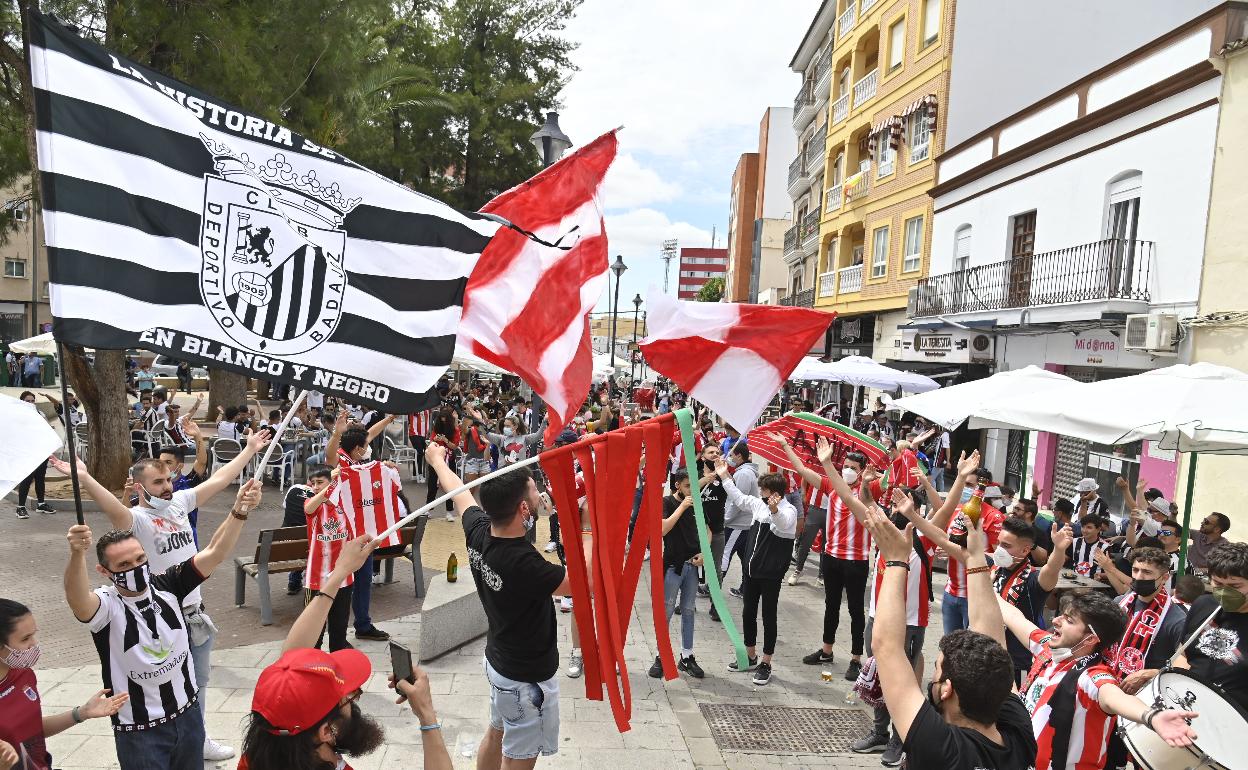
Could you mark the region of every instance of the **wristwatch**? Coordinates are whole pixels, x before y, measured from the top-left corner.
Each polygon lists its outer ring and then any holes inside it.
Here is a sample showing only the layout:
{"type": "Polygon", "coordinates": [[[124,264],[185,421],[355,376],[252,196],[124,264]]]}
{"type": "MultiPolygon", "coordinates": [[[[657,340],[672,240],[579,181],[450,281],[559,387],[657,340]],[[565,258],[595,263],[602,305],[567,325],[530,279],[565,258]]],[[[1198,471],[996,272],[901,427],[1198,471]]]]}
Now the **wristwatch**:
{"type": "Polygon", "coordinates": [[[230,516],[237,519],[241,521],[247,521],[250,515],[244,515],[239,512],[238,509],[231,509],[230,516]]]}

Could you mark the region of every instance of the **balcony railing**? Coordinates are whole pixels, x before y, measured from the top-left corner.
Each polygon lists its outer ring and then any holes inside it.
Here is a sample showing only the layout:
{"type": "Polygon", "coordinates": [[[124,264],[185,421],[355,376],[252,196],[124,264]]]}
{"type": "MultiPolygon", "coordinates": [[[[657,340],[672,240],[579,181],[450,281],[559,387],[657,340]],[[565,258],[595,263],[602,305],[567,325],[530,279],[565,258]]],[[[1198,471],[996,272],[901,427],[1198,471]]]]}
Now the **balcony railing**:
{"type": "Polygon", "coordinates": [[[844,197],[846,201],[854,201],[866,195],[869,191],[870,182],[872,171],[869,165],[862,174],[859,180],[856,182],[845,192],[844,197]]]}
{"type": "Polygon", "coordinates": [[[834,271],[819,274],[818,285],[818,292],[820,298],[834,297],[836,293],[836,283],[837,273],[834,271]]]}
{"type": "Polygon", "coordinates": [[[832,105],[831,118],[831,122],[834,124],[841,122],[847,117],[849,106],[849,100],[850,94],[846,93],[836,100],[832,105]]]}
{"type": "Polygon", "coordinates": [[[921,279],[918,286],[915,316],[929,316],[1012,308],[1035,307],[1086,301],[1118,299],[1145,302],[1150,301],[1149,278],[1154,248],[1154,242],[1119,239],[1108,239],[1088,244],[1022,257],[921,279]]]}
{"type": "Polygon", "coordinates": [[[784,240],[783,255],[787,257],[789,255],[798,252],[800,240],[799,233],[801,227],[800,223],[787,229],[784,236],[784,240]]]}
{"type": "Polygon", "coordinates": [[[821,162],[825,154],[826,148],[827,127],[826,124],[819,129],[815,133],[808,144],[805,156],[806,168],[813,172],[821,170],[822,166],[821,162]]]}
{"type": "Polygon", "coordinates": [[[809,80],[804,80],[795,97],[793,109],[795,125],[799,120],[799,115],[805,117],[807,111],[812,111],[814,106],[814,91],[813,82],[809,80]]]}
{"type": "Polygon", "coordinates": [[[814,249],[818,242],[819,230],[819,226],[821,218],[821,210],[817,208],[805,214],[800,224],[799,239],[805,253],[813,253],[814,249]]]}
{"type": "Polygon", "coordinates": [[[851,0],[846,9],[841,15],[838,20],[838,40],[848,35],[852,29],[856,21],[856,4],[851,0]]]}
{"type": "Polygon", "coordinates": [[[785,306],[812,308],[814,304],[814,288],[803,290],[787,296],[781,299],[779,304],[785,306]]]}
{"type": "Polygon", "coordinates": [[[790,164],[788,178],[788,185],[791,187],[799,182],[804,180],[806,176],[806,168],[804,156],[800,155],[790,164]]]}
{"type": "Polygon", "coordinates": [[[842,185],[838,183],[827,189],[825,195],[825,202],[824,209],[825,213],[831,213],[840,209],[842,205],[842,185]]]}
{"type": "Polygon", "coordinates": [[[860,16],[865,17],[869,10],[876,4],[877,0],[860,0],[860,16]]]}
{"type": "Polygon", "coordinates": [[[839,277],[838,282],[838,292],[842,294],[861,291],[863,280],[863,265],[859,264],[851,267],[840,269],[838,272],[839,277]]]}
{"type": "Polygon", "coordinates": [[[874,97],[877,91],[878,83],[878,67],[868,72],[865,76],[855,83],[853,88],[854,102],[854,108],[858,107],[868,100],[874,97]]]}
{"type": "Polygon", "coordinates": [[[830,45],[819,58],[814,75],[815,85],[815,97],[820,104],[825,103],[830,94],[830,90],[832,66],[832,50],[830,45]]]}

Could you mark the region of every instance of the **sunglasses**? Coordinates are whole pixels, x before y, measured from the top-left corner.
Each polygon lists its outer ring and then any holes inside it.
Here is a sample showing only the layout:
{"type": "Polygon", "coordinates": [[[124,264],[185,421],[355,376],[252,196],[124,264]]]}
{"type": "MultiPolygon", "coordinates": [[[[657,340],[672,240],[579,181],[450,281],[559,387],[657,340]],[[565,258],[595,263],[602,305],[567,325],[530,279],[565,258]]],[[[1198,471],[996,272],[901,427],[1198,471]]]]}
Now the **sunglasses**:
{"type": "Polygon", "coordinates": [[[362,689],[358,689],[353,692],[341,700],[339,706],[340,707],[356,702],[362,695],[362,689]]]}
{"type": "Polygon", "coordinates": [[[1169,529],[1162,529],[1157,533],[1161,536],[1173,536],[1177,533],[1173,530],[1169,529]]]}

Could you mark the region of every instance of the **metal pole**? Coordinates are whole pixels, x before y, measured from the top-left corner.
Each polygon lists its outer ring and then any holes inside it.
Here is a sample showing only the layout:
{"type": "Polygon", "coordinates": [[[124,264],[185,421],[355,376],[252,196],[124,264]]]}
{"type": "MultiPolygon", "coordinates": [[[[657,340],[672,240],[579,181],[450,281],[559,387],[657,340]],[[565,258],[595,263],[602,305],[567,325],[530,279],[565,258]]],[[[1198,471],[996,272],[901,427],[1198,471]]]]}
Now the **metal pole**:
{"type": "Polygon", "coordinates": [[[636,379],[635,373],[636,369],[636,360],[638,332],[638,321],[640,305],[635,304],[635,309],[633,335],[633,345],[630,351],[630,383],[636,379]]]}
{"type": "Polygon", "coordinates": [[[78,459],[76,455],[76,438],[74,429],[71,424],[64,348],[62,343],[58,338],[57,342],[58,364],[60,377],[61,393],[62,418],[65,428],[69,467],[77,521],[80,526],[85,523],[82,506],[80,486],[77,467],[78,459]]]}
{"type": "Polygon", "coordinates": [[[1187,561],[1188,544],[1190,539],[1190,524],[1193,502],[1194,488],[1197,460],[1197,452],[1188,453],[1190,461],[1188,468],[1188,475],[1184,509],[1184,516],[1182,524],[1183,529],[1180,544],[1178,575],[1184,574],[1187,561]]]}
{"type": "Polygon", "coordinates": [[[615,394],[616,389],[615,384],[615,343],[617,330],[618,304],[620,285],[622,274],[616,274],[616,284],[612,309],[612,319],[610,341],[610,363],[612,371],[609,377],[608,384],[608,392],[615,394]]]}
{"type": "Polygon", "coordinates": [[[31,327],[30,332],[32,337],[37,336],[39,332],[37,313],[38,285],[39,281],[38,262],[39,256],[36,219],[36,208],[33,190],[34,181],[32,177],[32,193],[29,200],[30,212],[29,222],[31,230],[32,260],[31,320],[31,327]]]}

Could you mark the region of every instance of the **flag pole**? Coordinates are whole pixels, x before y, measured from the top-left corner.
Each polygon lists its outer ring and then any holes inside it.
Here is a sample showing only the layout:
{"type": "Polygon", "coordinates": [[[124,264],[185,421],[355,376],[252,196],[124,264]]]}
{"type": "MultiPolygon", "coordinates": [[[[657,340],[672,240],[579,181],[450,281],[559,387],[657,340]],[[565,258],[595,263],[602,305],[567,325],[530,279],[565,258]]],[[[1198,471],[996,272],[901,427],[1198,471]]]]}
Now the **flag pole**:
{"type": "Polygon", "coordinates": [[[306,399],[310,389],[305,388],[297,395],[284,419],[277,426],[276,431],[255,471],[253,478],[263,483],[263,474],[269,460],[275,449],[280,443],[280,438],[293,418],[296,412],[306,399]]]}
{"type": "MultiPolygon", "coordinates": [[[[374,538],[373,542],[380,542],[418,517],[454,498],[457,495],[470,490],[488,481],[520,468],[530,466],[544,459],[549,459],[561,454],[571,452],[575,448],[590,446],[605,441],[609,434],[631,429],[650,421],[643,421],[630,426],[579,440],[573,443],[554,448],[499,469],[468,482],[446,493],[404,517],[374,538]]],[[[674,415],[669,413],[651,419],[661,422],[668,422],[674,420],[674,415]]]]}
{"type": "MultiPolygon", "coordinates": [[[[70,423],[67,377],[64,346],[60,339],[56,339],[58,358],[57,363],[60,380],[62,417],[63,424],[65,428],[67,452],[77,522],[80,526],[85,523],[82,505],[80,485],[77,466],[78,460],[76,453],[76,437],[74,428],[70,423]]],[[[36,309],[32,307],[32,315],[36,309]]]]}

